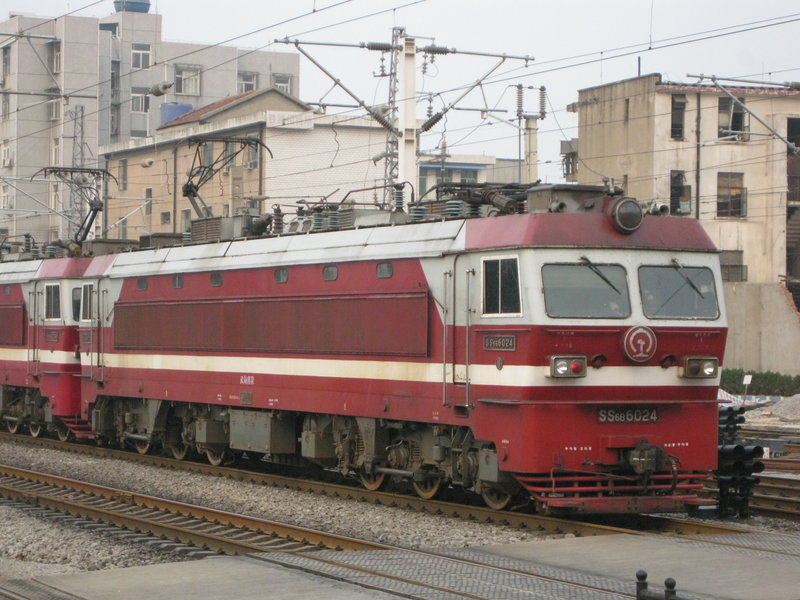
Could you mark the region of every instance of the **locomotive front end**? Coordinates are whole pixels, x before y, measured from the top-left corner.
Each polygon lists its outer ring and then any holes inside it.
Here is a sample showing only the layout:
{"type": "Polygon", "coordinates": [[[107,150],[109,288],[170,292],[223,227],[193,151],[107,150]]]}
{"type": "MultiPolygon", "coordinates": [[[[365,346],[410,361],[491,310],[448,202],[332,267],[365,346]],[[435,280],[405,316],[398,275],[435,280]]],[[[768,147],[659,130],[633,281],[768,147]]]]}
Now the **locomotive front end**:
{"type": "Polygon", "coordinates": [[[716,462],[717,392],[727,330],[718,254],[696,220],[644,214],[634,199],[606,197],[587,207],[538,215],[529,250],[520,253],[521,277],[529,279],[522,313],[529,315],[530,329],[523,337],[527,364],[532,365],[526,394],[515,407],[520,427],[507,424],[502,464],[536,504],[537,511],[548,513],[628,513],[681,511],[712,503],[698,495],[716,462]]]}

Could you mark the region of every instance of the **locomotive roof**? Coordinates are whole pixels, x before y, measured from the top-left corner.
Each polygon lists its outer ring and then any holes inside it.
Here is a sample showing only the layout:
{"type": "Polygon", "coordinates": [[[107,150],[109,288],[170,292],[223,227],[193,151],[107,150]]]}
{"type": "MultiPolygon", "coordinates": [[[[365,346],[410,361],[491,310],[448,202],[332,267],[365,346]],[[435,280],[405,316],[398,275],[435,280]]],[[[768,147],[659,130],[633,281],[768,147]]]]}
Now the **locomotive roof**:
{"type": "Polygon", "coordinates": [[[27,281],[35,278],[108,277],[113,278],[211,270],[229,270],[284,265],[435,257],[459,252],[530,247],[573,248],[577,247],[716,252],[715,247],[697,220],[678,217],[647,216],[638,230],[628,234],[619,233],[603,213],[532,213],[479,219],[461,219],[303,234],[160,248],[77,259],[45,259],[0,263],[0,282],[27,281]]]}

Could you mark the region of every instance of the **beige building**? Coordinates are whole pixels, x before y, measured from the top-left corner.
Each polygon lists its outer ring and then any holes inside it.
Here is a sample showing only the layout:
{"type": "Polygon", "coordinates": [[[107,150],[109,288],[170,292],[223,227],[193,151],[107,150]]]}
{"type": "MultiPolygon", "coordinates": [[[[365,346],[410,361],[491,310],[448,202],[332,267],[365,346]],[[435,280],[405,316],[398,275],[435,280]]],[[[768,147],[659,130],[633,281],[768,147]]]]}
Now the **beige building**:
{"type": "Polygon", "coordinates": [[[314,112],[306,105],[278,89],[270,88],[233,96],[187,113],[161,126],[155,136],[101,147],[109,172],[117,179],[109,181],[102,229],[96,233],[98,237],[135,239],[153,233],[181,233],[189,231],[192,220],[200,217],[183,191],[186,184],[198,185],[197,194],[212,215],[218,218],[269,210],[278,203],[287,214],[295,213],[297,207],[314,203],[341,190],[372,186],[383,177],[383,167],[370,159],[384,149],[385,139],[382,128],[369,119],[344,115],[327,115],[314,112]]]}
{"type": "Polygon", "coordinates": [[[595,185],[607,177],[642,202],[668,206],[672,214],[700,220],[720,250],[732,328],[725,361],[727,366],[800,374],[800,316],[783,284],[800,278],[800,162],[789,146],[759,121],[767,123],[781,137],[800,146],[800,92],[780,88],[725,86],[747,109],[712,84],[665,83],[657,73],[579,91],[578,101],[568,108],[579,115],[579,139],[563,143],[565,175],[568,180],[595,185]]]}
{"type": "MultiPolygon", "coordinates": [[[[108,182],[104,215],[94,234],[100,238],[133,239],[156,233],[183,233],[191,230],[191,223],[205,213],[205,203],[214,217],[267,214],[278,205],[289,220],[299,211],[320,202],[337,203],[345,199],[372,206],[384,202],[383,184],[386,131],[371,118],[323,114],[280,90],[273,88],[232,96],[180,116],[158,128],[155,136],[100,147],[107,169],[115,177],[108,182]],[[198,185],[198,212],[184,194],[185,184],[198,185]],[[211,176],[201,183],[207,171],[211,176]],[[363,191],[347,195],[352,189],[363,191]]],[[[413,182],[415,197],[445,182],[513,182],[518,170],[518,161],[505,161],[486,156],[449,155],[444,159],[420,158],[419,175],[413,182]]],[[[411,199],[411,186],[406,186],[406,201],[411,199]]]]}

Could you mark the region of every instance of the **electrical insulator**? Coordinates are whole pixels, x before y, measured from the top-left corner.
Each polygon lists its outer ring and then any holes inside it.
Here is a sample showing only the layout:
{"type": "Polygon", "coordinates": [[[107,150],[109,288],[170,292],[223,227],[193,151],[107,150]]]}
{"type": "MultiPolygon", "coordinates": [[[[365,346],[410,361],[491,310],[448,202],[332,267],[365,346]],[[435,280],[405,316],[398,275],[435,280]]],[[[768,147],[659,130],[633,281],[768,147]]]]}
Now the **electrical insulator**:
{"type": "Polygon", "coordinates": [[[517,115],[520,119],[524,113],[524,89],[522,84],[517,84],[517,93],[516,97],[517,103],[517,115]]]}
{"type": "Polygon", "coordinates": [[[540,118],[544,118],[546,114],[546,89],[544,85],[539,88],[539,96],[540,114],[540,118]]]}

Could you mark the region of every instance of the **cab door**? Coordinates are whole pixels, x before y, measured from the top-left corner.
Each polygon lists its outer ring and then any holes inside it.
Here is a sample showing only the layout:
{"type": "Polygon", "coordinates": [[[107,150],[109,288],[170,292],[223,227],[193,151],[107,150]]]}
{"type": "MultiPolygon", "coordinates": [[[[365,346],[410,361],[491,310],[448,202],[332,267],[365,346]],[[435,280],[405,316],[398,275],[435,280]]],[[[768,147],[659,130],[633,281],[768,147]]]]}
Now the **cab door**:
{"type": "Polygon", "coordinates": [[[84,282],[82,286],[80,325],[80,342],[81,368],[83,377],[92,381],[103,381],[104,377],[103,348],[104,344],[102,326],[103,303],[102,278],[84,282]]]}
{"type": "Polygon", "coordinates": [[[41,311],[42,304],[43,284],[40,280],[33,281],[33,287],[28,293],[28,306],[29,310],[27,328],[27,354],[26,358],[27,372],[28,376],[39,377],[40,366],[39,339],[41,328],[40,326],[43,322],[41,311]]]}
{"type": "Polygon", "coordinates": [[[445,386],[445,393],[444,403],[459,408],[466,409],[470,403],[470,372],[471,356],[473,352],[471,330],[476,308],[475,299],[479,297],[480,292],[477,288],[476,270],[467,255],[457,255],[454,260],[452,268],[445,273],[445,286],[447,290],[444,313],[445,327],[445,350],[446,362],[444,370],[445,386]]]}

